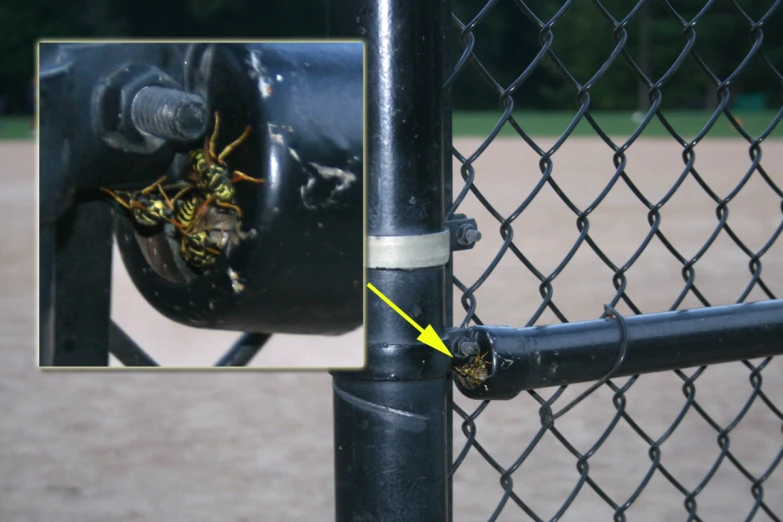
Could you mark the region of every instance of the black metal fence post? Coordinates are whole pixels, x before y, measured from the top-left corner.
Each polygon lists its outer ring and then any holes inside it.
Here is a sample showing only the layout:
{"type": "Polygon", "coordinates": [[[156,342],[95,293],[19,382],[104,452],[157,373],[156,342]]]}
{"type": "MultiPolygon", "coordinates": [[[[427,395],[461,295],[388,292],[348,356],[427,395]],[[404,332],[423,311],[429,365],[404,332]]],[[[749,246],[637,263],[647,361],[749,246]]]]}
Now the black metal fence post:
{"type": "MultiPolygon", "coordinates": [[[[444,88],[442,104],[444,109],[442,117],[444,138],[444,146],[442,151],[444,166],[444,202],[449,209],[453,201],[453,177],[452,116],[452,96],[450,86],[444,88]]],[[[454,327],[453,310],[453,254],[445,268],[445,278],[446,282],[444,296],[445,320],[444,327],[449,328],[454,327]]],[[[443,71],[450,72],[452,67],[450,48],[449,28],[451,27],[451,6],[449,0],[449,5],[442,11],[443,42],[442,65],[443,71]]],[[[447,413],[446,417],[447,441],[447,462],[450,467],[453,460],[453,407],[452,409],[454,386],[449,385],[447,391],[447,413]]],[[[451,521],[453,517],[453,474],[449,473],[447,482],[448,492],[448,502],[447,521],[451,521]]]]}
{"type": "Polygon", "coordinates": [[[41,184],[44,188],[39,203],[39,275],[39,308],[40,312],[39,359],[41,365],[51,365],[54,359],[54,316],[53,312],[55,285],[56,219],[71,205],[71,179],[66,170],[68,148],[63,121],[69,64],[66,56],[60,54],[55,46],[43,47],[40,57],[39,85],[40,141],[41,158],[40,165],[41,184]]]}
{"type": "MultiPolygon", "coordinates": [[[[369,249],[367,279],[421,325],[431,324],[442,335],[445,317],[445,270],[449,247],[432,247],[430,260],[417,263],[403,258],[412,251],[405,246],[408,240],[444,245],[444,182],[443,75],[442,62],[446,30],[441,23],[449,9],[446,1],[407,2],[336,0],[328,5],[331,37],[365,37],[367,42],[368,102],[366,162],[369,249]]],[[[366,317],[368,365],[361,373],[333,372],[336,502],[336,518],[340,521],[374,520],[444,521],[448,515],[447,410],[449,357],[416,341],[418,332],[374,296],[369,296],[366,317]]]]}

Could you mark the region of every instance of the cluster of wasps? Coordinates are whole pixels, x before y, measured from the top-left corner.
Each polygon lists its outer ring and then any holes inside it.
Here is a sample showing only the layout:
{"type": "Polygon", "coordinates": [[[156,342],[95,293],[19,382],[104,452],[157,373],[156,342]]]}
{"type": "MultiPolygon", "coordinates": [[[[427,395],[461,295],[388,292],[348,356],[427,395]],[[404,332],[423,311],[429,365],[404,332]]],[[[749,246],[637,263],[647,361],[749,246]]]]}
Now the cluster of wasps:
{"type": "Polygon", "coordinates": [[[470,358],[468,363],[454,369],[460,382],[467,388],[475,389],[485,382],[490,375],[486,367],[492,363],[483,359],[488,352],[483,353],[470,358]]]}
{"type": "Polygon", "coordinates": [[[164,186],[165,176],[144,189],[130,192],[99,189],[112,197],[129,212],[138,224],[145,227],[157,227],[167,222],[175,225],[179,239],[179,253],[186,262],[200,270],[213,265],[230,242],[248,236],[240,230],[242,210],[236,203],[234,184],[241,181],[261,183],[265,180],[250,177],[236,170],[230,170],[225,160],[227,156],[247,139],[251,131],[249,125],[240,137],[228,145],[218,154],[215,149],[220,127],[220,115],[216,111],[214,129],[211,137],[205,139],[203,148],[190,151],[189,156],[190,169],[184,181],[164,186]],[[223,229],[219,235],[211,234],[216,226],[223,229]],[[173,196],[168,195],[176,190],[173,196]],[[215,213],[218,208],[223,210],[215,213]]]}

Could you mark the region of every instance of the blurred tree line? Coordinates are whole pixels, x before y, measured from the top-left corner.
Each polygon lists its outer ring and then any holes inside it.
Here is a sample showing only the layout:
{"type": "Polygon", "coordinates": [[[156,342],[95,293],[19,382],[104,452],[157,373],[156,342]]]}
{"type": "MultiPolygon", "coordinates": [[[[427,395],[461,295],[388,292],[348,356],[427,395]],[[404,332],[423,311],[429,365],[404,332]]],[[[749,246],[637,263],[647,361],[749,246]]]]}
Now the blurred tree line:
{"type": "MultiPolygon", "coordinates": [[[[25,111],[25,91],[34,73],[34,43],[37,38],[287,38],[314,38],[327,36],[325,0],[287,0],[279,2],[260,2],[256,0],[123,0],[87,1],[37,0],[0,6],[0,47],[6,50],[0,64],[0,95],[5,95],[9,112],[25,111]]],[[[542,31],[510,0],[499,0],[487,17],[475,28],[475,53],[500,86],[509,86],[526,68],[541,50],[542,31]]],[[[576,0],[552,28],[552,49],[575,80],[584,86],[609,58],[616,45],[614,26],[590,0],[576,0]]],[[[657,0],[650,0],[626,26],[625,50],[654,82],[665,75],[684,48],[683,27],[657,0]]],[[[717,1],[695,26],[696,48],[715,75],[724,79],[740,64],[752,46],[750,26],[728,1],[717,1]]],[[[575,109],[578,91],[547,57],[514,94],[515,107],[540,110],[575,109]]],[[[648,92],[620,55],[590,89],[592,108],[603,110],[632,110],[648,106],[648,92]]],[[[687,109],[711,108],[718,102],[713,84],[690,56],[664,85],[664,107],[687,109]]],[[[731,93],[762,94],[770,107],[780,106],[781,81],[755,57],[732,83],[731,93]]],[[[473,68],[468,66],[453,87],[456,108],[477,110],[498,108],[498,97],[473,68]]],[[[779,9],[764,25],[762,49],[778,70],[783,71],[783,30],[783,9],[779,9]]],[[[549,20],[562,7],[562,0],[526,0],[526,4],[540,20],[549,20]]],[[[483,8],[484,0],[451,0],[455,15],[466,24],[483,8]]],[[[615,20],[622,20],[636,4],[628,0],[603,0],[602,5],[615,20]]],[[[772,6],[774,0],[739,0],[750,19],[757,20],[772,6]]],[[[684,20],[691,20],[703,6],[691,0],[669,0],[684,20]]],[[[455,64],[461,52],[455,28],[451,58],[455,64]]]]}

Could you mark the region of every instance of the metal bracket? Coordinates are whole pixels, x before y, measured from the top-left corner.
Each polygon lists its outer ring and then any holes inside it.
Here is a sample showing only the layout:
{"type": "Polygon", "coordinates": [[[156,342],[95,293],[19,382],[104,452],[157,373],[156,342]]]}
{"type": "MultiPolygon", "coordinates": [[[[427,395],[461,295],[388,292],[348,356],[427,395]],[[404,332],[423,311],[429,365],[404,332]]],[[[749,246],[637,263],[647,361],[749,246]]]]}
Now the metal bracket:
{"type": "Polygon", "coordinates": [[[475,219],[469,218],[464,214],[454,214],[451,219],[445,222],[450,234],[450,247],[451,251],[455,251],[472,249],[481,238],[481,234],[478,230],[475,219]]]}
{"type": "Polygon", "coordinates": [[[407,270],[445,265],[448,261],[450,253],[448,247],[450,231],[444,230],[433,234],[401,236],[368,236],[367,243],[367,269],[403,269],[407,270]]]}

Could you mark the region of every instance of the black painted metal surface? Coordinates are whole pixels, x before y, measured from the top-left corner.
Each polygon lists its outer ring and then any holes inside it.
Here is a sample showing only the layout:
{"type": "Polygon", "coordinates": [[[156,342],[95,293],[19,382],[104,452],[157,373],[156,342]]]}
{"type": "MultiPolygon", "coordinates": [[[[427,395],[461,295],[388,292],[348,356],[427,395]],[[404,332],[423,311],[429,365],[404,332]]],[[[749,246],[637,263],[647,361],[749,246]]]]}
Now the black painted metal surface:
{"type": "Polygon", "coordinates": [[[254,333],[252,334],[246,334],[240,337],[228,351],[215,364],[216,367],[246,366],[258,353],[271,338],[271,334],[262,334],[254,333]]]}
{"type": "Polygon", "coordinates": [[[129,337],[126,332],[115,323],[111,321],[109,335],[109,352],[121,362],[125,367],[155,367],[159,366],[155,360],[150,356],[129,337]]]}
{"type": "Polygon", "coordinates": [[[599,380],[607,376],[620,377],[772,356],[783,354],[783,299],[751,303],[667,312],[518,329],[502,327],[480,326],[450,333],[450,337],[466,334],[479,342],[482,353],[489,352],[489,377],[482,385],[472,390],[458,383],[463,394],[476,399],[511,399],[524,390],[599,380]],[[624,339],[621,321],[625,323],[627,334],[624,339]]]}
{"type": "MultiPolygon", "coordinates": [[[[146,85],[182,85],[182,68],[172,65],[183,60],[185,44],[112,44],[108,43],[70,44],[41,43],[40,54],[56,54],[69,56],[68,80],[69,92],[65,103],[57,109],[58,113],[46,114],[55,109],[41,108],[41,118],[59,118],[67,128],[70,151],[67,165],[77,190],[95,188],[103,186],[112,187],[128,186],[136,188],[156,179],[156,175],[166,170],[174,155],[177,144],[146,136],[147,142],[134,129],[131,121],[129,97],[146,85]]],[[[49,123],[41,122],[42,134],[49,123]]]]}
{"type": "Polygon", "coordinates": [[[111,208],[90,189],[98,186],[112,186],[130,182],[141,187],[170,162],[174,151],[164,143],[151,154],[114,147],[105,140],[105,129],[95,120],[98,86],[102,77],[124,67],[130,60],[158,62],[170,51],[144,44],[129,46],[102,44],[40,44],[39,80],[40,145],[40,291],[41,324],[39,361],[42,366],[108,366],[110,323],[111,233],[111,208]]]}
{"type": "MultiPolygon", "coordinates": [[[[366,319],[369,364],[360,372],[334,372],[336,520],[341,521],[378,520],[443,521],[448,514],[447,447],[447,409],[449,357],[416,341],[419,332],[372,294],[368,299],[366,319]]],[[[444,27],[432,22],[444,19],[445,2],[334,2],[329,3],[330,31],[332,37],[365,36],[368,46],[368,143],[367,232],[371,235],[401,236],[444,231],[444,194],[442,66],[444,27]]],[[[368,270],[367,279],[423,327],[429,324],[442,333],[445,316],[445,267],[434,267],[412,270],[368,270]]]]}
{"type": "Polygon", "coordinates": [[[111,269],[111,210],[103,201],[78,199],[72,208],[56,223],[56,244],[54,270],[54,343],[53,365],[58,366],[108,366],[109,356],[111,269]]]}
{"type": "Polygon", "coordinates": [[[39,228],[39,366],[52,366],[54,359],[54,316],[54,266],[56,238],[56,234],[54,225],[42,223],[39,228]]]}
{"type": "MultiPolygon", "coordinates": [[[[452,163],[453,152],[452,147],[452,96],[450,84],[446,78],[443,90],[443,112],[442,117],[444,137],[442,151],[443,163],[444,203],[448,208],[444,220],[445,224],[453,213],[451,208],[453,200],[452,163]]],[[[449,261],[445,268],[444,305],[445,318],[444,323],[444,328],[450,328],[454,325],[453,302],[453,278],[454,258],[452,249],[449,261]]],[[[446,435],[446,461],[450,467],[453,462],[453,403],[454,385],[447,386],[446,435]]],[[[452,68],[448,31],[442,34],[443,41],[442,70],[447,72],[452,68]]],[[[447,478],[448,503],[446,520],[450,522],[453,518],[453,474],[449,472],[447,478]]],[[[442,11],[440,23],[443,28],[449,28],[451,21],[451,6],[449,1],[442,11]]]]}
{"type": "Polygon", "coordinates": [[[73,182],[73,173],[68,167],[70,144],[68,137],[66,103],[69,87],[69,70],[71,63],[70,57],[55,46],[41,49],[39,77],[40,137],[39,141],[40,159],[39,166],[40,174],[39,217],[39,364],[45,366],[52,365],[54,358],[54,309],[55,305],[54,284],[56,241],[56,221],[72,204],[73,182]]]}

